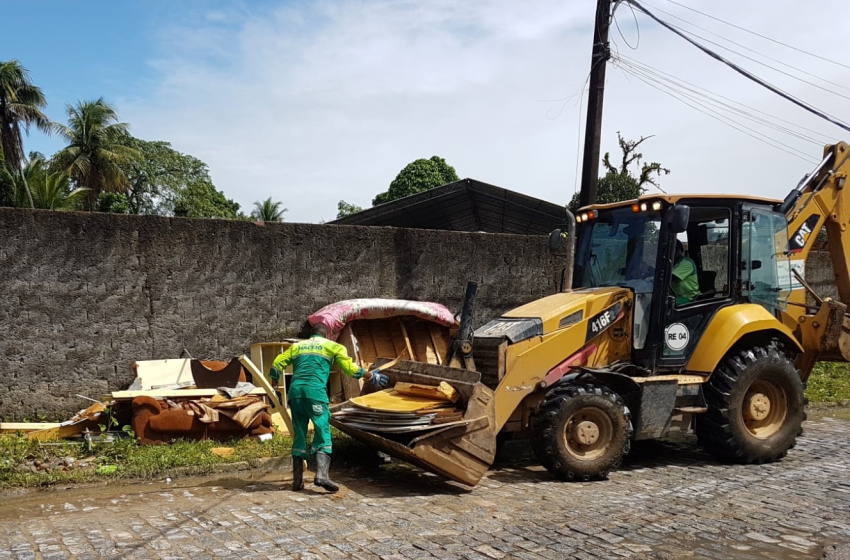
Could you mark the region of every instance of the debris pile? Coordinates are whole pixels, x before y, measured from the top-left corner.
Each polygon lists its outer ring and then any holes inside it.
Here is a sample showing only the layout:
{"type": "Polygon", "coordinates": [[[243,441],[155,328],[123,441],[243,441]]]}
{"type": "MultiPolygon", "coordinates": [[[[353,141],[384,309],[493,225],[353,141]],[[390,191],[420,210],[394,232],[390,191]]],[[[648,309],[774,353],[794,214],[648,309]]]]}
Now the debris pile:
{"type": "Polygon", "coordinates": [[[445,427],[463,422],[463,409],[458,407],[459,393],[447,382],[442,382],[437,386],[408,383],[398,383],[391,388],[350,399],[347,404],[333,413],[334,418],[341,420],[347,425],[365,431],[402,434],[407,433],[426,431],[440,427],[445,427]]]}

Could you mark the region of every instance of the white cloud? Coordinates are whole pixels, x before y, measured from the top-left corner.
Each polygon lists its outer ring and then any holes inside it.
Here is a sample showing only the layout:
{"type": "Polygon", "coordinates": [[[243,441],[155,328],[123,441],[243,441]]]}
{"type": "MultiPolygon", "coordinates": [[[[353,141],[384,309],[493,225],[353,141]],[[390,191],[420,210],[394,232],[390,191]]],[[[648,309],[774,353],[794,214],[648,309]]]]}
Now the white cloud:
{"type": "MultiPolygon", "coordinates": [[[[123,119],[133,123],[137,137],[170,140],[176,148],[208,162],[216,185],[250,211],[253,202],[271,196],[289,208],[288,221],[333,220],[338,199],[367,206],[412,159],[440,155],[457,168],[458,173],[557,202],[567,203],[575,186],[578,131],[584,126],[574,94],[581,89],[589,68],[593,11],[592,2],[533,0],[525,2],[385,1],[292,3],[266,12],[237,11],[208,13],[205,17],[178,22],[162,32],[162,55],[153,63],[161,75],[156,89],[147,100],[120,101],[123,119]]],[[[609,66],[602,150],[615,150],[618,129],[628,138],[655,135],[645,144],[644,155],[674,170],[662,183],[669,191],[731,191],[782,197],[812,165],[765,145],[715,121],[609,66]]],[[[633,52],[613,26],[611,33],[618,53],[725,95],[839,137],[844,135],[747,82],[641,16],[639,49],[633,52]]],[[[689,6],[832,59],[843,59],[840,42],[846,31],[832,27],[829,34],[814,32],[829,14],[841,13],[837,0],[827,0],[803,11],[792,2],[772,2],[769,9],[740,11],[740,2],[700,0],[689,6]]],[[[650,3],[727,35],[848,87],[850,71],[759,41],[661,0],[650,3]]],[[[840,115],[843,103],[806,85],[782,81],[785,88],[840,115]]],[[[631,14],[621,6],[617,21],[631,45],[638,39],[631,14]]],[[[817,158],[821,148],[777,133],[775,138],[817,158]]]]}

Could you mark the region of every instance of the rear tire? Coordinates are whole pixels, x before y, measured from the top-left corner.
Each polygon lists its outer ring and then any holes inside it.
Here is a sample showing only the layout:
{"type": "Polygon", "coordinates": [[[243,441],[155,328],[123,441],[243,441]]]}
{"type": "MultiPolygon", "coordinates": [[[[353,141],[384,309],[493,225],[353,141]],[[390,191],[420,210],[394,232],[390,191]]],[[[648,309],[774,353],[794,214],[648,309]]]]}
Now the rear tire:
{"type": "Polygon", "coordinates": [[[619,467],[630,447],[631,425],[629,412],[621,397],[606,387],[591,385],[577,385],[565,384],[551,389],[533,414],[530,420],[532,449],[545,468],[556,477],[566,480],[578,480],[605,479],[610,470],[619,467]]]}
{"type": "Polygon", "coordinates": [[[717,368],[704,387],[709,411],[697,417],[696,430],[699,443],[709,452],[719,458],[742,463],[764,463],[781,459],[796,443],[796,437],[802,433],[802,423],[805,418],[805,401],[800,373],[793,364],[793,360],[783,352],[777,341],[765,346],[758,346],[740,351],[726,358],[717,368]]]}

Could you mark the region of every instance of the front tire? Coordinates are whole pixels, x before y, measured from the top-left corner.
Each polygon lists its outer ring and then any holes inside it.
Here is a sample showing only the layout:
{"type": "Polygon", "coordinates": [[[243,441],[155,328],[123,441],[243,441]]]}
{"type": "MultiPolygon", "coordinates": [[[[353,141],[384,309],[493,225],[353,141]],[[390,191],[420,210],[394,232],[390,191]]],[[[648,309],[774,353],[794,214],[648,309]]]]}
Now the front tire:
{"type": "Polygon", "coordinates": [[[699,443],[709,452],[719,458],[742,463],[758,463],[771,462],[784,457],[795,444],[805,417],[805,402],[801,378],[792,361],[780,348],[775,341],[766,346],[758,346],[740,351],[726,358],[716,370],[704,386],[709,411],[697,417],[696,430],[699,443]]]}
{"type": "Polygon", "coordinates": [[[552,388],[531,417],[531,442],[534,453],[548,471],[557,477],[566,480],[586,480],[606,478],[610,470],[619,467],[630,446],[631,426],[629,411],[618,394],[605,387],[592,385],[575,385],[567,384],[552,388]]]}

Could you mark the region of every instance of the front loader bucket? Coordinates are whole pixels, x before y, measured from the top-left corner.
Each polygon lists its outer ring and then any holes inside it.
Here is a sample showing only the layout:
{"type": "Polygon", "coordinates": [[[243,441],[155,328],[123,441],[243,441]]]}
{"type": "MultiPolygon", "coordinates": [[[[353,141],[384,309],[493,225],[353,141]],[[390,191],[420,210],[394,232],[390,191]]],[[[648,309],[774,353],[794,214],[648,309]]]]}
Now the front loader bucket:
{"type": "MultiPolygon", "coordinates": [[[[473,487],[490,467],[495,457],[496,443],[494,396],[493,391],[478,381],[479,373],[417,362],[400,362],[396,367],[384,371],[390,378],[392,384],[402,381],[436,386],[442,381],[448,382],[459,392],[466,407],[461,420],[441,425],[411,428],[409,432],[386,433],[366,430],[351,425],[344,415],[335,416],[331,420],[331,424],[351,437],[369,444],[394,457],[450,479],[473,487]]],[[[339,412],[351,405],[347,402],[333,406],[332,411],[339,412]]]]}

